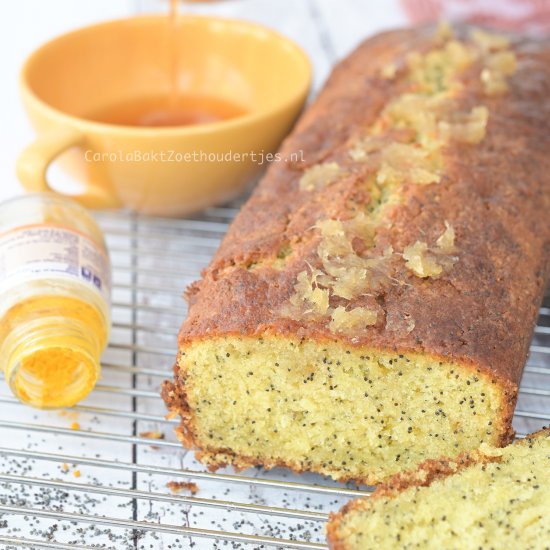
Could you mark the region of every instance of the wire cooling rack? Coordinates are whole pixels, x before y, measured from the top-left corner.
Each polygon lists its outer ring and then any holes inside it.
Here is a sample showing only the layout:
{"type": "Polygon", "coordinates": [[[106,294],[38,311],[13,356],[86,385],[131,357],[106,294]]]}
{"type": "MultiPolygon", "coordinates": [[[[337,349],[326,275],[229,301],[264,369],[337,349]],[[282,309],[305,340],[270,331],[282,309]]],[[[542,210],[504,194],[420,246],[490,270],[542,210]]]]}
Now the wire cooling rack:
{"type": "MultiPolygon", "coordinates": [[[[117,213],[102,213],[97,216],[106,234],[114,265],[113,326],[111,342],[103,361],[103,378],[93,393],[76,408],[59,411],[39,411],[23,406],[13,398],[4,382],[0,382],[0,545],[6,549],[18,548],[79,549],[104,548],[119,550],[197,548],[247,548],[325,549],[324,526],[329,511],[338,509],[349,498],[368,493],[368,488],[338,484],[316,475],[295,475],[281,469],[268,472],[256,468],[239,474],[229,469],[210,474],[174,437],[173,428],[177,421],[164,419],[165,409],[159,395],[159,383],[170,376],[176,348],[176,333],[186,313],[182,291],[206,266],[237,210],[237,205],[209,209],[202,214],[180,220],[157,219],[117,213]]],[[[520,436],[540,428],[550,417],[550,301],[547,297],[541,310],[521,388],[514,424],[520,436]]]]}

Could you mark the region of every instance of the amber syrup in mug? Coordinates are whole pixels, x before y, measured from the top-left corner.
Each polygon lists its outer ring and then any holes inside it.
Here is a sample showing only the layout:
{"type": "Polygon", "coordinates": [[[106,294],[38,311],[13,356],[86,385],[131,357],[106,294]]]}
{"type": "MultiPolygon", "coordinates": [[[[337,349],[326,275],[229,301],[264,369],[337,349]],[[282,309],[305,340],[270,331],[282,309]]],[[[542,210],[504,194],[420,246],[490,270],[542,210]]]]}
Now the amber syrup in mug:
{"type": "Polygon", "coordinates": [[[178,79],[181,52],[177,45],[178,21],[178,0],[170,0],[170,11],[168,20],[170,67],[170,89],[167,93],[158,95],[132,98],[106,105],[93,113],[88,113],[86,117],[91,121],[116,125],[146,127],[174,127],[218,122],[234,118],[245,114],[245,110],[238,105],[216,97],[186,95],[179,90],[178,79]]]}

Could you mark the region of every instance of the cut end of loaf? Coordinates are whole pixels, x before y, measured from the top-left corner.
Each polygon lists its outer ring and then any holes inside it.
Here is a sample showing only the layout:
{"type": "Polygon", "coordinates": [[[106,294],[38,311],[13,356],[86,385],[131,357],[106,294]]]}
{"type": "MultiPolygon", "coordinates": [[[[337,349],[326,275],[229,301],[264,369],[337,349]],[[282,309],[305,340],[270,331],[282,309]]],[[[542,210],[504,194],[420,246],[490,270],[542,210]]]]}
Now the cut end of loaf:
{"type": "Polygon", "coordinates": [[[429,355],[398,353],[350,346],[338,341],[303,341],[275,335],[259,338],[232,336],[193,341],[181,352],[175,372],[175,383],[165,383],[163,395],[171,411],[183,416],[179,434],[185,444],[199,449],[199,458],[213,468],[227,464],[242,467],[261,465],[267,467],[286,466],[298,471],[312,471],[341,480],[351,479],[372,484],[377,483],[400,470],[412,468],[426,459],[452,455],[476,448],[483,442],[494,445],[506,444],[510,437],[510,421],[516,394],[516,390],[475,366],[449,362],[429,355]]]}
{"type": "Polygon", "coordinates": [[[387,485],[380,488],[368,499],[356,500],[346,505],[341,512],[332,516],[327,528],[330,547],[334,550],[360,550],[368,548],[423,548],[427,550],[446,548],[547,548],[550,537],[550,487],[547,481],[550,464],[550,430],[546,429],[524,440],[503,449],[484,447],[479,451],[450,460],[430,461],[424,464],[416,471],[397,475],[387,485]]]}

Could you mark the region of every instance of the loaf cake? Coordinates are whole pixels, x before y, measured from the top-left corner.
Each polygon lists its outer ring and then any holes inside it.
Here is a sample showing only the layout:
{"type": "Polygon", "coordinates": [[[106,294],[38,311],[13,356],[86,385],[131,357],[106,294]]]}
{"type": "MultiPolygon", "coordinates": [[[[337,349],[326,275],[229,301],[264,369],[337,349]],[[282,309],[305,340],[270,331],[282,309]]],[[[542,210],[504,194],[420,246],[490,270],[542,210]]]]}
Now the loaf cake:
{"type": "Polygon", "coordinates": [[[550,429],[546,429],[502,449],[486,446],[477,451],[463,454],[452,460],[431,460],[424,463],[415,471],[395,475],[387,484],[379,486],[370,498],[352,501],[337,514],[332,515],[327,528],[329,546],[334,550],[398,549],[421,548],[426,550],[507,549],[548,549],[550,542],[550,429]]]}
{"type": "Polygon", "coordinates": [[[181,329],[173,381],[164,383],[162,394],[172,416],[182,417],[176,434],[209,467],[281,466],[372,484],[427,460],[475,449],[481,444],[505,446],[513,435],[511,424],[521,374],[549,271],[550,233],[550,50],[545,43],[508,38],[478,29],[440,27],[391,31],[369,39],[336,67],[318,98],[304,114],[257,188],[236,218],[201,280],[188,289],[189,314],[181,329]]]}

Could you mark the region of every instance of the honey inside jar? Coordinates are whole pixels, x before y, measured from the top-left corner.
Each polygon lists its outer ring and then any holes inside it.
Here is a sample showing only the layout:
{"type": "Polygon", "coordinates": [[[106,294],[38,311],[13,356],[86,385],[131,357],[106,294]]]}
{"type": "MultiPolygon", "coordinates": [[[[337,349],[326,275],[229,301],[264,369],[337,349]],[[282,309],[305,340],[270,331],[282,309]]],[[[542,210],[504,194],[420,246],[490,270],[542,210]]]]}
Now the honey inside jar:
{"type": "Polygon", "coordinates": [[[13,393],[21,402],[40,408],[70,407],[84,398],[94,387],[100,375],[100,357],[107,343],[110,327],[110,263],[102,233],[94,220],[85,209],[70,200],[51,194],[38,193],[16,198],[0,204],[0,366],[13,393]]]}
{"type": "Polygon", "coordinates": [[[98,362],[97,358],[105,346],[108,335],[106,320],[98,309],[77,298],[62,296],[41,296],[28,299],[12,307],[0,321],[0,340],[8,344],[22,329],[26,334],[24,342],[17,345],[5,369],[8,381],[13,392],[22,401],[38,408],[53,408],[69,406],[79,401],[92,390],[99,376],[98,362]]]}

